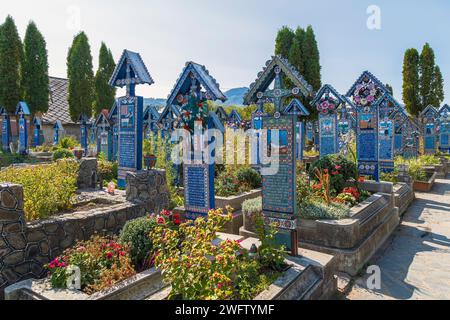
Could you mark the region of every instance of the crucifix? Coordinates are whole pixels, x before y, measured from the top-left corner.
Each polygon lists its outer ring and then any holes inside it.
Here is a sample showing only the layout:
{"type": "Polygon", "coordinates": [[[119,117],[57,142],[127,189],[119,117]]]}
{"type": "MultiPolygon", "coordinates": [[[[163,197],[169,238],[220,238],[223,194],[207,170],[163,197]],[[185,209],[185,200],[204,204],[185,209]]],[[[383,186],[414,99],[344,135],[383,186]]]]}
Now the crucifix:
{"type": "Polygon", "coordinates": [[[266,90],[265,92],[258,92],[256,97],[260,100],[268,100],[273,102],[275,106],[275,118],[281,116],[282,108],[282,102],[287,98],[293,95],[296,96],[300,94],[300,89],[296,87],[291,90],[285,89],[282,77],[282,70],[280,66],[276,66],[274,69],[275,75],[274,89],[270,90],[266,90]]]}

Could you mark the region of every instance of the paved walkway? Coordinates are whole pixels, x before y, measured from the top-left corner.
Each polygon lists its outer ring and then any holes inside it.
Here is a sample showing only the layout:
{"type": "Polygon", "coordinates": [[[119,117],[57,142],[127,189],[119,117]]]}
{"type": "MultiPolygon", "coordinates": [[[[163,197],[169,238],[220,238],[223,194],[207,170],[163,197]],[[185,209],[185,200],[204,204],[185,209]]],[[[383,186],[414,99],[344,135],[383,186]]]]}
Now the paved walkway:
{"type": "Polygon", "coordinates": [[[402,223],[390,241],[372,260],[370,265],[377,265],[381,268],[382,278],[381,290],[366,290],[367,276],[357,279],[347,298],[351,300],[408,300],[429,300],[439,299],[450,300],[450,179],[444,180],[438,180],[431,193],[416,193],[416,199],[406,214],[402,223]]]}

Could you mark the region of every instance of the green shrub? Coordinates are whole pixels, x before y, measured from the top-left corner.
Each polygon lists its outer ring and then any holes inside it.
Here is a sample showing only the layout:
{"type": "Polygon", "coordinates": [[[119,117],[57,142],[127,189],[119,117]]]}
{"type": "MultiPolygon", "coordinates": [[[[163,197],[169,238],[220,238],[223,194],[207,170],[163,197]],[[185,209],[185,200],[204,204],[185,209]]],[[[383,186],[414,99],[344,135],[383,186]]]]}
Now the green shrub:
{"type": "Polygon", "coordinates": [[[77,147],[80,147],[80,143],[73,137],[67,136],[61,138],[58,144],[58,148],[65,149],[73,149],[77,147]]]}
{"type": "Polygon", "coordinates": [[[262,197],[257,197],[259,198],[250,199],[243,202],[242,207],[242,212],[244,215],[251,216],[262,212],[262,197]]]}
{"type": "Polygon", "coordinates": [[[98,163],[98,174],[101,179],[105,182],[109,182],[115,180],[117,180],[118,174],[118,163],[116,162],[111,162],[104,160],[99,160],[98,163]]]}
{"type": "Polygon", "coordinates": [[[145,217],[134,220],[127,222],[120,234],[120,242],[129,246],[132,263],[138,268],[142,268],[149,263],[150,255],[152,253],[153,245],[152,241],[149,236],[157,225],[156,220],[145,217]]]}
{"type": "Polygon", "coordinates": [[[262,178],[260,174],[257,171],[250,167],[241,167],[243,168],[239,168],[236,172],[236,177],[239,183],[247,186],[251,189],[256,189],[261,187],[262,185],[262,178]]]}
{"type": "Polygon", "coordinates": [[[24,206],[26,219],[30,221],[48,218],[50,216],[57,213],[61,210],[69,209],[73,205],[71,201],[77,189],[77,180],[78,162],[71,160],[59,160],[58,162],[50,164],[30,166],[21,168],[9,168],[0,172],[0,181],[14,183],[22,185],[24,189],[24,206]]]}
{"type": "Polygon", "coordinates": [[[229,166],[219,174],[215,181],[216,195],[223,197],[235,196],[261,187],[262,183],[262,179],[260,175],[257,171],[250,167],[246,166],[238,168],[234,166],[229,166]]]}
{"type": "Polygon", "coordinates": [[[434,165],[440,165],[441,163],[441,159],[433,155],[423,155],[419,157],[419,162],[424,165],[426,166],[427,165],[433,166],[434,165]]]}
{"type": "Polygon", "coordinates": [[[331,203],[328,207],[326,204],[319,202],[312,202],[302,206],[300,209],[300,217],[309,220],[339,220],[343,219],[348,218],[350,213],[350,209],[346,206],[341,204],[335,203],[331,203]]]}
{"type": "Polygon", "coordinates": [[[14,164],[27,163],[32,163],[35,161],[28,156],[26,156],[14,153],[4,153],[0,150],[0,168],[3,167],[8,167],[14,164]]]}
{"type": "Polygon", "coordinates": [[[53,155],[53,161],[56,161],[62,159],[74,158],[75,157],[72,151],[71,151],[67,149],[59,149],[55,151],[53,155]]]}
{"type": "Polygon", "coordinates": [[[353,179],[357,180],[358,172],[356,164],[341,155],[329,155],[313,163],[309,171],[310,178],[317,181],[316,170],[317,168],[322,171],[330,175],[330,191],[335,195],[339,194],[346,186],[347,181],[353,179]]]}

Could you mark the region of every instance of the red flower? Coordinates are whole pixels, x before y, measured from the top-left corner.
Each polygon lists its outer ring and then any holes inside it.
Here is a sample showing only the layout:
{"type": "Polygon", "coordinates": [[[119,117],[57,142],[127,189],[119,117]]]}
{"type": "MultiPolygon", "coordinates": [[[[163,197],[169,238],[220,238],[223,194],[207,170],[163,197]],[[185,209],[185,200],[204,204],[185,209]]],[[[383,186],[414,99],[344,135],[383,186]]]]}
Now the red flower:
{"type": "Polygon", "coordinates": [[[222,288],[222,284],[220,282],[217,286],[218,289],[220,290],[222,288]]]}
{"type": "Polygon", "coordinates": [[[358,182],[365,182],[365,177],[362,176],[358,178],[358,182]]]}
{"type": "Polygon", "coordinates": [[[157,220],[157,223],[161,225],[164,225],[165,223],[165,219],[163,217],[159,217],[157,220]]]}
{"type": "Polygon", "coordinates": [[[334,176],[341,174],[337,171],[333,171],[332,174],[334,176]]]}
{"type": "Polygon", "coordinates": [[[164,216],[170,216],[171,215],[170,211],[167,210],[163,210],[162,212],[161,210],[161,214],[164,216]]]}
{"type": "Polygon", "coordinates": [[[173,223],[176,225],[180,225],[181,223],[181,216],[178,214],[174,214],[173,217],[173,223]]]}
{"type": "Polygon", "coordinates": [[[340,170],[343,168],[339,165],[336,165],[335,168],[336,170],[340,170]]]}
{"type": "Polygon", "coordinates": [[[113,258],[113,254],[110,252],[109,251],[106,255],[106,258],[110,260],[111,259],[113,258]]]}

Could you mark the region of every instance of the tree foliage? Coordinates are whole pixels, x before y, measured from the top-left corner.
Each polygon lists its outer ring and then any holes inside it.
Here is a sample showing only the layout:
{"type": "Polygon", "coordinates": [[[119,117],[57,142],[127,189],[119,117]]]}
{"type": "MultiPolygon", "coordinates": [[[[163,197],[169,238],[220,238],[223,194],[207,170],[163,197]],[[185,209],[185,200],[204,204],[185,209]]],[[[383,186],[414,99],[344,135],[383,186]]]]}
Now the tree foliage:
{"type": "Polygon", "coordinates": [[[419,52],[414,48],[408,49],[405,53],[403,67],[403,100],[408,111],[412,115],[416,116],[420,113],[421,109],[420,93],[419,76],[419,52]]]}
{"type": "Polygon", "coordinates": [[[22,98],[21,78],[23,58],[23,46],[13,18],[9,15],[2,26],[0,26],[0,105],[4,106],[10,113],[14,113],[18,103],[22,98]]]}
{"type": "Polygon", "coordinates": [[[43,113],[47,111],[49,106],[49,90],[48,61],[46,45],[45,40],[34,22],[30,22],[27,28],[24,40],[24,59],[22,83],[24,94],[24,98],[30,108],[31,113],[41,112],[43,113]]]}
{"type": "Polygon", "coordinates": [[[279,31],[276,38],[275,50],[275,54],[283,56],[284,58],[288,58],[295,34],[292,29],[286,26],[283,26],[279,31]]]}
{"type": "Polygon", "coordinates": [[[113,104],[115,99],[116,89],[109,85],[109,81],[114,71],[116,65],[112,54],[111,50],[107,48],[106,44],[102,43],[100,50],[99,57],[99,67],[95,76],[95,98],[94,109],[96,115],[100,114],[103,109],[109,109],[113,104]]]}
{"type": "Polygon", "coordinates": [[[81,114],[84,114],[91,118],[93,105],[95,97],[94,92],[94,77],[91,51],[88,38],[84,32],[80,32],[74,39],[67,58],[67,70],[69,81],[69,96],[68,100],[69,104],[70,115],[73,121],[76,121],[81,114]]]}
{"type": "Polygon", "coordinates": [[[432,85],[432,105],[435,106],[440,106],[442,102],[443,102],[445,98],[444,87],[444,82],[442,74],[440,69],[439,66],[435,66],[432,85]]]}
{"type": "Polygon", "coordinates": [[[435,55],[433,50],[427,42],[423,48],[420,58],[419,68],[420,70],[420,93],[422,101],[421,110],[424,110],[428,105],[432,105],[434,101],[432,86],[434,74],[435,66],[435,55]]]}

